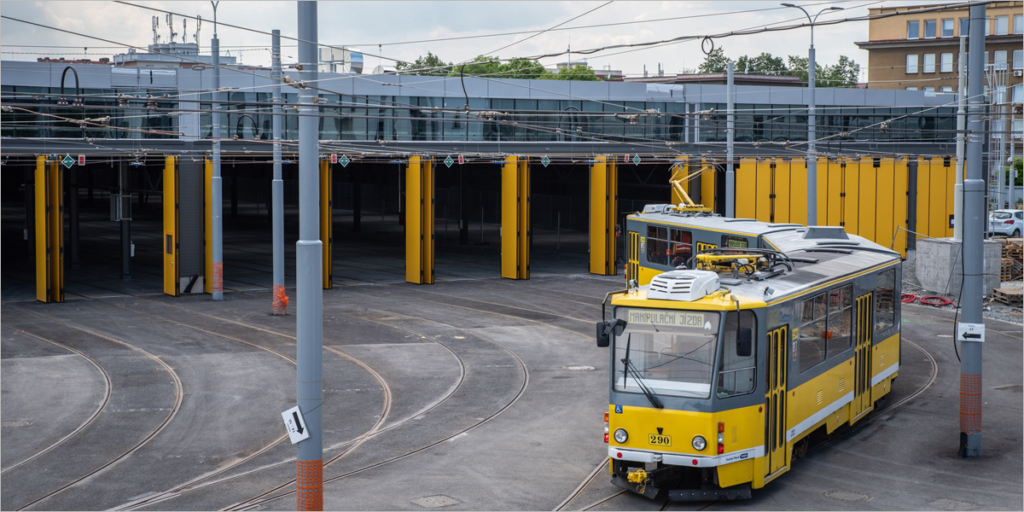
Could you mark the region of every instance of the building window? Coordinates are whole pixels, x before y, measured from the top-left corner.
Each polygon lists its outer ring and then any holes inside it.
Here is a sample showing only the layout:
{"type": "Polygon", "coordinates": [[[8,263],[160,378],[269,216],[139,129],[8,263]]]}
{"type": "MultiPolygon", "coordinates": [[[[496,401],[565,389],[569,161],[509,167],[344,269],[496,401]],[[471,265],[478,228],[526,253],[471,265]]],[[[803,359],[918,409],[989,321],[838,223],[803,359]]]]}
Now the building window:
{"type": "Polygon", "coordinates": [[[1016,70],[1024,69],[1024,50],[1018,50],[1013,50],[1013,69],[1016,70]]]}
{"type": "Polygon", "coordinates": [[[933,87],[924,87],[923,90],[925,93],[930,92],[934,93],[935,92],[935,88],[933,87]]]}
{"type": "Polygon", "coordinates": [[[996,35],[1004,35],[1008,34],[1008,16],[997,16],[995,19],[995,31],[996,35]]]}
{"type": "Polygon", "coordinates": [[[919,21],[907,21],[907,34],[906,39],[919,39],[919,21]]]}
{"type": "Polygon", "coordinates": [[[936,20],[925,20],[924,25],[924,34],[925,38],[936,38],[936,20]]]}
{"type": "Polygon", "coordinates": [[[908,54],[906,60],[906,74],[918,74],[918,55],[914,54],[908,54]]]}
{"type": "Polygon", "coordinates": [[[1017,84],[1012,87],[1012,103],[1020,103],[1024,102],[1024,84],[1017,84]]]}
{"type": "Polygon", "coordinates": [[[1024,135],[1021,133],[1024,132],[1024,119],[1014,119],[1012,122],[1012,137],[1018,139],[1024,138],[1024,135]]]}
{"type": "Polygon", "coordinates": [[[999,50],[994,52],[994,59],[993,63],[996,69],[1006,69],[1007,59],[1007,50],[999,50]]]}
{"type": "Polygon", "coordinates": [[[991,18],[986,17],[984,25],[985,29],[985,36],[986,36],[990,35],[991,27],[991,18]]]}
{"type": "Polygon", "coordinates": [[[918,87],[906,87],[905,89],[908,91],[918,91],[918,87]]]}
{"type": "Polygon", "coordinates": [[[943,86],[940,88],[940,92],[947,93],[952,93],[953,91],[952,87],[950,86],[943,86]]]}
{"type": "Polygon", "coordinates": [[[1020,34],[1024,33],[1024,15],[1019,14],[1014,16],[1014,34],[1020,34]]]}
{"type": "Polygon", "coordinates": [[[940,68],[941,72],[945,73],[949,73],[953,71],[953,53],[942,53],[940,56],[940,68]]]}
{"type": "Polygon", "coordinates": [[[969,18],[959,18],[959,36],[967,36],[969,32],[969,18]]]}
{"type": "Polygon", "coordinates": [[[941,23],[941,37],[954,37],[954,19],[943,19],[941,23]]]}
{"type": "Polygon", "coordinates": [[[924,54],[923,65],[923,73],[935,73],[935,54],[924,54]]]}

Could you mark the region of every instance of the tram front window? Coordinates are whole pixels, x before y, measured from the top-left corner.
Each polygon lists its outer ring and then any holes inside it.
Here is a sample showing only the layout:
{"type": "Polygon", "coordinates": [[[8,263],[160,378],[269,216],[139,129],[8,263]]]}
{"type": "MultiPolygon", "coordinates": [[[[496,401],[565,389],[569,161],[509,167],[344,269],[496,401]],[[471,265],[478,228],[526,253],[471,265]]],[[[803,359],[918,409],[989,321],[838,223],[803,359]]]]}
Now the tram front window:
{"type": "Polygon", "coordinates": [[[623,333],[615,337],[615,370],[614,390],[624,392],[643,393],[643,387],[649,388],[654,394],[695,398],[708,398],[710,394],[721,314],[716,312],[619,308],[615,317],[628,321],[627,326],[623,333]]]}

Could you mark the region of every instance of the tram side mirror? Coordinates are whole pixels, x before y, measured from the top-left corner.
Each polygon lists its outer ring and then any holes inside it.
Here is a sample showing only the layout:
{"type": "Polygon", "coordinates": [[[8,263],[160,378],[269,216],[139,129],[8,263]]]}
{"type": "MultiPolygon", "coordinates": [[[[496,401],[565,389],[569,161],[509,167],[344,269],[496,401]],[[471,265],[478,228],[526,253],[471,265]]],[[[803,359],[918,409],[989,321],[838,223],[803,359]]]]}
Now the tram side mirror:
{"type": "Polygon", "coordinates": [[[621,319],[617,319],[613,321],[602,321],[596,323],[596,341],[598,347],[608,347],[610,343],[611,334],[620,335],[622,334],[627,324],[627,322],[621,319]]]}
{"type": "Polygon", "coordinates": [[[738,331],[736,347],[736,355],[739,357],[749,357],[752,353],[752,329],[748,328],[739,328],[738,331]]]}

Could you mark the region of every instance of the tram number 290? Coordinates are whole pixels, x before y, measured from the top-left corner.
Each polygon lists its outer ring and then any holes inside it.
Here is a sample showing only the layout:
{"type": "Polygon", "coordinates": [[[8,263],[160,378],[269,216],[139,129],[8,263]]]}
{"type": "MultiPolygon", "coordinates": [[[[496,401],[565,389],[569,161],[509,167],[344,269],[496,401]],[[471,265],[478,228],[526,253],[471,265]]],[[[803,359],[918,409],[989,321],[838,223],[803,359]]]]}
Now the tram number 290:
{"type": "Polygon", "coordinates": [[[655,446],[672,446],[671,436],[665,435],[653,434],[649,434],[649,444],[655,446]]]}

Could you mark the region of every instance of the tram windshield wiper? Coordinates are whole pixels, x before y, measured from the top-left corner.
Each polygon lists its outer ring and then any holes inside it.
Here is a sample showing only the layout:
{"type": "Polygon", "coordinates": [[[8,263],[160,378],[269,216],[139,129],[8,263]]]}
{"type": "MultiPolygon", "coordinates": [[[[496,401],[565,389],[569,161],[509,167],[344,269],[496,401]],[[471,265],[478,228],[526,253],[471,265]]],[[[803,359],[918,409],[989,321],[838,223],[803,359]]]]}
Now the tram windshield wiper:
{"type": "Polygon", "coordinates": [[[626,373],[632,376],[637,383],[643,393],[655,408],[662,409],[664,406],[655,394],[646,386],[640,373],[629,359],[629,353],[631,338],[631,334],[627,338],[627,344],[625,356],[621,361],[624,366],[624,382],[626,373]]]}

